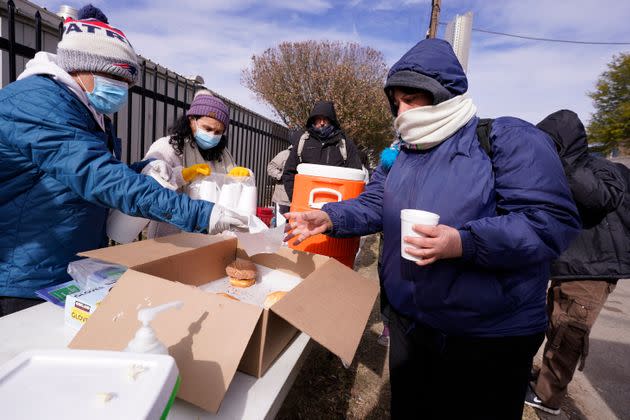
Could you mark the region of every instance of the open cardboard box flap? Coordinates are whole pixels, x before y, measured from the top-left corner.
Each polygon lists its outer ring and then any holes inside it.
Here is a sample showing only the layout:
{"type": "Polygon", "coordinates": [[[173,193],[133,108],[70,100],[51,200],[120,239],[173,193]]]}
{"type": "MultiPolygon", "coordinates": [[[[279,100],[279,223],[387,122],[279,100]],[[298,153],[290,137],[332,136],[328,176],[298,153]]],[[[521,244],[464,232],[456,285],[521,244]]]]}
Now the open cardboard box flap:
{"type": "Polygon", "coordinates": [[[93,250],[79,253],[80,256],[94,258],[129,267],[135,266],[203,247],[226,240],[231,238],[220,235],[203,235],[187,233],[179,233],[179,234],[153,239],[140,241],[127,244],[93,250]]]}
{"type": "Polygon", "coordinates": [[[379,290],[378,284],[363,277],[351,269],[333,259],[329,259],[320,267],[309,275],[286,296],[272,306],[270,310],[300,330],[306,333],[317,342],[341,358],[346,365],[350,365],[357,349],[379,290]]]}
{"type": "MultiPolygon", "coordinates": [[[[195,287],[223,276],[225,267],[236,255],[243,256],[244,251],[237,248],[237,238],[183,233],[177,235],[85,252],[80,255],[125,265],[129,268],[70,344],[70,348],[117,350],[124,349],[139,327],[137,311],[140,307],[153,306],[177,300],[185,301],[182,310],[170,310],[157,316],[152,325],[159,339],[169,348],[169,352],[176,360],[182,379],[179,397],[208,411],[217,412],[237,369],[263,310],[257,306],[231,300],[201,290],[195,287]]],[[[347,365],[351,364],[378,292],[378,284],[365,278],[337,261],[327,257],[281,248],[277,253],[256,255],[250,258],[255,263],[296,275],[304,279],[281,300],[271,307],[271,311],[308,335],[342,359],[347,365]]]]}
{"type": "Polygon", "coordinates": [[[142,307],[154,306],[177,300],[184,301],[184,306],[179,310],[172,309],[157,315],[152,324],[158,338],[168,349],[175,359],[183,382],[177,396],[216,414],[235,373],[262,311],[259,307],[229,300],[223,297],[201,291],[195,287],[159,278],[129,269],[118,281],[116,285],[68,346],[72,348],[110,350],[123,350],[141,325],[137,318],[137,310],[142,307]]]}

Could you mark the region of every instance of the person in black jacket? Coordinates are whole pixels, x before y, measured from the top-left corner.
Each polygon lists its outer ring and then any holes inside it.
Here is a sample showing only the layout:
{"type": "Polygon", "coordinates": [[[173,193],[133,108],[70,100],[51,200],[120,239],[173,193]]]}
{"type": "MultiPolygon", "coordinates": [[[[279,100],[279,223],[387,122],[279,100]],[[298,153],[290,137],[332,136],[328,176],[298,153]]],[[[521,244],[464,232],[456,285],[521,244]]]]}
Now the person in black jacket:
{"type": "Polygon", "coordinates": [[[326,101],[319,101],[314,105],[306,124],[306,130],[302,135],[297,146],[293,148],[286,162],[282,177],[282,181],[289,199],[292,200],[294,182],[294,178],[297,173],[297,164],[306,163],[362,169],[362,166],[357,147],[353,141],[347,138],[340,126],[333,103],[326,101]]]}
{"type": "Polygon", "coordinates": [[[577,367],[582,371],[588,351],[589,333],[608,296],[614,289],[619,278],[630,277],[630,227],[627,218],[630,213],[627,181],[624,177],[628,169],[605,159],[589,155],[585,128],[575,113],[567,110],[562,110],[552,114],[538,124],[538,128],[550,135],[555,142],[575,201],[583,223],[583,229],[578,237],[564,253],[552,264],[552,279],[547,298],[550,323],[547,332],[547,341],[544,349],[542,365],[537,378],[531,385],[526,397],[526,404],[552,414],[559,414],[562,399],[577,367]]]}

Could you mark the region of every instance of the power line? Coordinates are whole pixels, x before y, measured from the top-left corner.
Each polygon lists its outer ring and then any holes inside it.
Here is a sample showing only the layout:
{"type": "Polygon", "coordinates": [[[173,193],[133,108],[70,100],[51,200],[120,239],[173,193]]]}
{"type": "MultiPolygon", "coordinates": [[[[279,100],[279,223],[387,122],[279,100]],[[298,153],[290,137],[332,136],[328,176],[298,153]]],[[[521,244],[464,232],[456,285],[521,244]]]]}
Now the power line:
{"type": "MultiPolygon", "coordinates": [[[[630,42],[608,42],[586,41],[565,40],[559,39],[546,38],[529,36],[512,34],[501,32],[487,30],[473,27],[472,30],[473,31],[491,34],[511,37],[530,40],[542,41],[551,42],[566,43],[575,44],[598,45],[630,45],[630,42]]],[[[443,22],[439,22],[440,25],[446,25],[447,23],[443,22]]]]}

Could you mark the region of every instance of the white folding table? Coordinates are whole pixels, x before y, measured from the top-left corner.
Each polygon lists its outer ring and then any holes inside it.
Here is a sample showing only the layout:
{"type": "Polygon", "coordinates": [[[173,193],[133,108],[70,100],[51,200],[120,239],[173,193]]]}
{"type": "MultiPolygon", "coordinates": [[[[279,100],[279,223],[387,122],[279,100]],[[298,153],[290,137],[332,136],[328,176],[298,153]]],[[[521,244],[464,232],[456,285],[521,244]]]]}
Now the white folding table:
{"type": "MultiPolygon", "coordinates": [[[[178,398],[172,406],[168,419],[180,420],[197,419],[271,419],[275,417],[295,379],[309,351],[309,337],[301,332],[279,357],[262,378],[257,378],[237,372],[225,396],[218,414],[211,414],[178,398]]],[[[0,318],[0,365],[26,350],[65,348],[77,332],[65,325],[63,309],[47,302],[0,318]]]]}

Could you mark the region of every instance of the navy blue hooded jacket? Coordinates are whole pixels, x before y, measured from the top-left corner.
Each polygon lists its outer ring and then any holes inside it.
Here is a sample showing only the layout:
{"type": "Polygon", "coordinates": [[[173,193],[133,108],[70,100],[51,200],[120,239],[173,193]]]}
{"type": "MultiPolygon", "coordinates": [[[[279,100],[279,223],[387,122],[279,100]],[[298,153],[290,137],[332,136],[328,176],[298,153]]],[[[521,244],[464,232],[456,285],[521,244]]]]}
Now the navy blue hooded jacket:
{"type": "MultiPolygon", "coordinates": [[[[364,193],[359,198],[323,206],[333,223],[332,236],[364,235],[384,230],[384,240],[382,277],[387,297],[396,311],[416,322],[453,335],[491,337],[525,335],[543,332],[546,328],[545,299],[551,261],[564,251],[580,230],[579,218],[554,145],[550,138],[531,124],[515,118],[505,117],[495,119],[490,136],[493,152],[492,160],[482,149],[476,135],[478,117],[474,117],[468,123],[439,145],[427,150],[411,150],[403,148],[389,171],[382,166],[376,170],[364,193]],[[440,214],[440,223],[459,229],[464,254],[461,258],[441,260],[423,268],[401,257],[401,209],[420,209],[440,214]]],[[[390,76],[400,69],[415,71],[435,79],[455,95],[462,95],[467,89],[466,77],[450,46],[441,40],[425,40],[413,47],[392,69],[390,76]]]]}
{"type": "Polygon", "coordinates": [[[76,253],[103,246],[107,208],[115,208],[131,215],[169,222],[186,231],[203,231],[207,229],[212,203],[191,200],[186,196],[163,188],[150,177],[138,174],[114,157],[108,148],[108,139],[84,104],[68,88],[45,76],[31,76],[15,82],[0,90],[0,252],[0,296],[33,298],[36,290],[69,280],[66,270],[69,262],[78,258],[76,253]]]}

